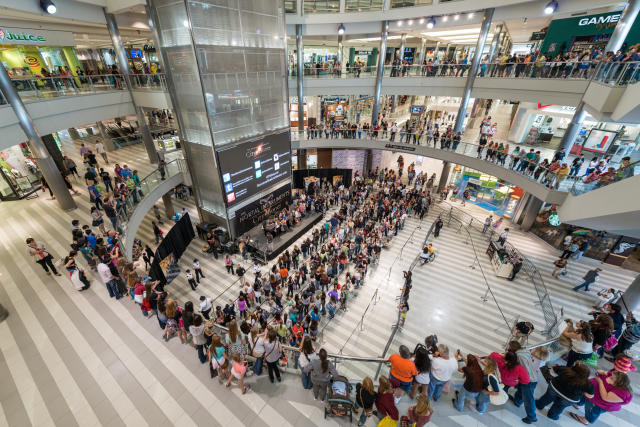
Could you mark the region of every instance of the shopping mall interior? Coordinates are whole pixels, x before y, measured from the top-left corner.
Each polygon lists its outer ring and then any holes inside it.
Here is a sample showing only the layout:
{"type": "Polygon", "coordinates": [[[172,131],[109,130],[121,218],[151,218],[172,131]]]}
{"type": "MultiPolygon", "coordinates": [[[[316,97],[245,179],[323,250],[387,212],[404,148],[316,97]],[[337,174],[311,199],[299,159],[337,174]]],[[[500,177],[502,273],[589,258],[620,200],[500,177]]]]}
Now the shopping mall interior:
{"type": "Polygon", "coordinates": [[[640,346],[640,227],[640,0],[224,0],[0,0],[0,229],[0,426],[244,425],[251,426],[462,426],[571,425],[636,426],[640,417],[640,346]]]}

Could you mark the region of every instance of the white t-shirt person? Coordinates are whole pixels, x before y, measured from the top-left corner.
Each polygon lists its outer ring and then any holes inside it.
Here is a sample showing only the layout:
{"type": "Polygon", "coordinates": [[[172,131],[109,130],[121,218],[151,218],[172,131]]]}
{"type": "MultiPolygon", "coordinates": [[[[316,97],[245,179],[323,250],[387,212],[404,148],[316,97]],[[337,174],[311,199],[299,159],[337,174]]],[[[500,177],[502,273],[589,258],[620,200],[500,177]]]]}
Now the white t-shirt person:
{"type": "Polygon", "coordinates": [[[103,145],[101,142],[97,142],[95,145],[96,152],[100,154],[106,153],[103,145]]]}
{"type": "Polygon", "coordinates": [[[432,355],[430,355],[431,363],[431,374],[439,381],[445,382],[449,380],[455,371],[456,372],[458,369],[458,362],[453,358],[445,359],[442,357],[435,357],[432,355]]]}

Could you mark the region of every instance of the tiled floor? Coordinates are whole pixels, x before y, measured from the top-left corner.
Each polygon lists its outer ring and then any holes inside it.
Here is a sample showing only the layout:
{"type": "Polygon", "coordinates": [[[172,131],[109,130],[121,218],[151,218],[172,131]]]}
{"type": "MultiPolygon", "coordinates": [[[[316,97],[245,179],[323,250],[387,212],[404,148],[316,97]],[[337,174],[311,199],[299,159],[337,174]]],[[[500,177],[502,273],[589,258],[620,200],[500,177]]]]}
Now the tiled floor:
{"type": "MultiPolygon", "coordinates": [[[[89,272],[93,287],[86,292],[76,293],[67,277],[49,277],[27,256],[23,241],[28,235],[45,242],[59,259],[69,250],[71,218],[89,222],[89,203],[85,189],[76,199],[80,209],[66,214],[42,193],[38,199],[0,204],[0,214],[4,220],[0,242],[0,301],[12,314],[0,326],[0,425],[20,426],[167,425],[282,426],[347,425],[343,419],[324,419],[321,405],[308,393],[301,393],[298,375],[284,375],[282,384],[272,385],[264,376],[247,380],[254,390],[243,397],[237,387],[228,390],[209,378],[207,368],[200,365],[193,349],[175,339],[165,344],[155,318],[145,319],[130,300],[111,301],[98,277],[89,272]]],[[[416,269],[407,324],[397,336],[390,350],[402,343],[412,346],[435,331],[451,347],[483,354],[500,348],[507,336],[494,302],[482,303],[479,298],[486,288],[478,270],[468,268],[472,261],[472,250],[455,227],[446,227],[434,244],[439,253],[436,263],[416,269]]],[[[431,216],[422,222],[411,218],[381,258],[379,266],[372,271],[364,288],[351,301],[347,312],[338,314],[325,328],[322,345],[331,351],[379,357],[396,317],[395,299],[401,284],[401,273],[413,259],[432,220],[431,216]],[[377,288],[379,299],[365,312],[362,331],[358,325],[377,288]]],[[[582,317],[590,298],[573,293],[569,288],[585,270],[599,264],[588,260],[581,261],[563,282],[550,279],[549,273],[556,251],[529,234],[514,232],[511,238],[514,245],[533,259],[543,272],[556,308],[563,306],[570,316],[582,317]]],[[[207,277],[194,293],[180,276],[167,290],[182,302],[206,293],[222,302],[237,295],[237,287],[226,290],[235,278],[226,273],[221,262],[201,256],[198,242],[191,244],[180,263],[185,266],[198,256],[207,277]]],[[[535,295],[522,275],[513,283],[495,278],[481,252],[480,257],[486,276],[508,320],[520,315],[542,325],[540,310],[534,306],[535,295]]],[[[432,425],[495,426],[516,425],[524,414],[513,406],[492,409],[483,417],[467,409],[464,414],[453,410],[446,395],[437,403],[432,425]]],[[[131,163],[144,175],[152,171],[142,146],[133,146],[111,153],[112,160],[131,163]]],[[[640,407],[632,403],[619,413],[603,415],[601,425],[624,426],[637,425],[640,407]]],[[[601,284],[624,288],[634,274],[606,266],[601,284]]],[[[356,379],[371,372],[371,367],[346,362],[338,367],[338,371],[356,379]]],[[[141,228],[138,236],[149,242],[152,235],[148,216],[141,228]]],[[[63,141],[64,152],[77,158],[77,147],[70,141],[63,141]]],[[[188,207],[196,218],[192,203],[175,201],[176,208],[188,207]]],[[[575,425],[566,415],[559,424],[575,425]]],[[[540,425],[552,425],[540,414],[540,425]]],[[[409,405],[406,399],[399,405],[402,412],[409,405]]]]}

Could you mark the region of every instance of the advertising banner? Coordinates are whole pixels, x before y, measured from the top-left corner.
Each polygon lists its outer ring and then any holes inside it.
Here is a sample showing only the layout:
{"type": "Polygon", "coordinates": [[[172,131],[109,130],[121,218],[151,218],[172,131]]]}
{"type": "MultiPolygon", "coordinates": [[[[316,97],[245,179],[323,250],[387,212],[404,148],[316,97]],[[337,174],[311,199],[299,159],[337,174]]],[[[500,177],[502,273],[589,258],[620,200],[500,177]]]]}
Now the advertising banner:
{"type": "Polygon", "coordinates": [[[260,224],[272,215],[278,212],[286,206],[291,200],[291,184],[286,184],[263,197],[237,210],[235,218],[235,229],[237,234],[241,235],[256,226],[260,224]]]}
{"type": "Polygon", "coordinates": [[[76,42],[72,32],[22,28],[4,26],[0,22],[0,44],[30,45],[47,46],[75,46],[76,42]]]}
{"type": "Polygon", "coordinates": [[[289,132],[285,131],[280,133],[269,135],[259,139],[246,142],[216,151],[227,206],[230,207],[253,196],[280,181],[290,179],[291,173],[291,156],[289,132]]]}
{"type": "Polygon", "coordinates": [[[618,133],[613,131],[608,131],[596,129],[592,129],[584,143],[583,150],[604,154],[608,149],[611,145],[618,133]]]}

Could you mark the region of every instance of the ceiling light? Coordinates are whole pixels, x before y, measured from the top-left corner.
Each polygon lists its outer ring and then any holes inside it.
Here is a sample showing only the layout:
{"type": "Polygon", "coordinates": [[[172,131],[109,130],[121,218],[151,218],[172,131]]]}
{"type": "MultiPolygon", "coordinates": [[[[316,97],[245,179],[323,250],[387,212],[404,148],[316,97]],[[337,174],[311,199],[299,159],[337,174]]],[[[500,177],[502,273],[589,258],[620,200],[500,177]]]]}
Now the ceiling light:
{"type": "Polygon", "coordinates": [[[549,15],[553,14],[556,10],[558,6],[558,2],[556,0],[552,0],[545,6],[544,11],[545,15],[549,15]]]}
{"type": "Polygon", "coordinates": [[[345,32],[345,28],[343,24],[340,24],[338,28],[338,35],[343,35],[345,32]]]}
{"type": "Polygon", "coordinates": [[[398,21],[397,24],[398,27],[401,27],[403,25],[403,21],[398,21]]]}
{"type": "Polygon", "coordinates": [[[474,13],[469,13],[467,16],[468,19],[472,19],[474,15],[474,13]]]}
{"type": "Polygon", "coordinates": [[[409,21],[408,19],[408,24],[409,26],[413,25],[413,21],[411,18],[409,21]]]}
{"type": "Polygon", "coordinates": [[[57,10],[57,9],[54,3],[50,0],[40,0],[40,7],[46,12],[50,14],[55,14],[57,10]]]}
{"type": "Polygon", "coordinates": [[[448,20],[448,16],[443,16],[442,19],[443,22],[447,22],[448,20]]]}
{"type": "Polygon", "coordinates": [[[425,20],[425,18],[421,18],[419,21],[419,24],[424,24],[425,20]]]}
{"type": "Polygon", "coordinates": [[[454,14],[454,19],[455,21],[459,20],[460,16],[461,15],[457,14],[455,16],[454,14]]]}
{"type": "Polygon", "coordinates": [[[427,28],[430,29],[434,28],[436,22],[434,17],[430,17],[427,23],[427,28]]]}

